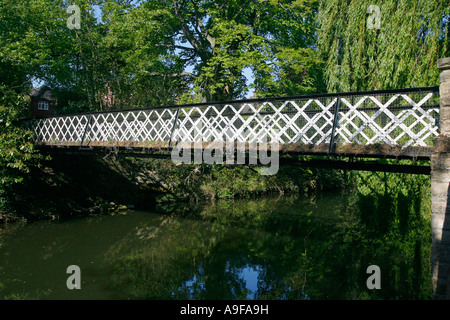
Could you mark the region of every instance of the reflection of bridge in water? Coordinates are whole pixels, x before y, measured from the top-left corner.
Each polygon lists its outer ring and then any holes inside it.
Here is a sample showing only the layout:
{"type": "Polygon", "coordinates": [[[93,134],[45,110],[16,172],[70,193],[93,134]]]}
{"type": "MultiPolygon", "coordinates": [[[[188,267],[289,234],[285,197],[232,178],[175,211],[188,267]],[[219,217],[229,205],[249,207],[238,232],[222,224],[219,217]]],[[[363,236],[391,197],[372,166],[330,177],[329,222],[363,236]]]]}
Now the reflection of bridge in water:
{"type": "MultiPolygon", "coordinates": [[[[150,108],[99,112],[73,115],[64,115],[28,120],[28,127],[36,134],[36,144],[44,150],[70,152],[106,152],[113,148],[123,155],[132,156],[167,157],[175,144],[184,143],[204,142],[200,147],[205,148],[210,141],[231,141],[245,145],[245,151],[264,142],[278,143],[281,156],[280,164],[298,164],[298,157],[289,157],[295,155],[308,155],[331,156],[338,158],[352,159],[352,162],[332,160],[333,166],[349,169],[401,171],[400,167],[353,161],[358,158],[379,158],[429,160],[433,146],[433,140],[439,135],[439,87],[407,89],[302,96],[278,98],[256,99],[150,108]]],[[[405,172],[429,173],[429,166],[412,166],[405,172]]],[[[323,162],[315,160],[308,165],[329,166],[331,162],[323,162]]]]}

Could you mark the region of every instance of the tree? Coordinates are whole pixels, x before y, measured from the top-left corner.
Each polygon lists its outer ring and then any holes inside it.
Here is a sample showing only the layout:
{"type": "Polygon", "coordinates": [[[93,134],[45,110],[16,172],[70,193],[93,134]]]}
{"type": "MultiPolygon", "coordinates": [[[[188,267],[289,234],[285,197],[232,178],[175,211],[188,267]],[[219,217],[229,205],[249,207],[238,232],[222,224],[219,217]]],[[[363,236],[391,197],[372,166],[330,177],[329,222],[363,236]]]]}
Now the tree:
{"type": "Polygon", "coordinates": [[[40,162],[43,158],[40,154],[35,151],[32,138],[32,133],[24,129],[18,124],[18,120],[22,117],[29,103],[29,97],[28,97],[2,85],[0,88],[0,209],[14,210],[19,198],[16,193],[16,187],[25,181],[31,168],[35,166],[39,166],[40,162]]]}
{"type": "Polygon", "coordinates": [[[40,66],[39,73],[35,76],[54,89],[55,96],[63,103],[65,102],[64,95],[71,95],[73,100],[66,102],[65,111],[69,110],[66,105],[79,101],[73,105],[76,112],[92,110],[103,110],[102,98],[106,92],[106,84],[109,78],[108,59],[108,53],[101,45],[101,40],[106,34],[106,28],[96,20],[93,7],[103,1],[99,0],[77,0],[76,4],[80,14],[80,28],[70,29],[67,24],[71,13],[66,11],[73,2],[60,0],[48,3],[45,12],[32,12],[43,20],[42,25],[36,26],[36,32],[41,35],[39,39],[42,43],[42,50],[48,53],[44,62],[40,66]]]}
{"type": "Polygon", "coordinates": [[[121,4],[116,1],[106,1],[102,8],[102,20],[107,30],[105,37],[101,40],[101,45],[107,53],[107,66],[109,75],[108,84],[117,99],[122,107],[140,107],[173,104],[181,93],[186,90],[186,84],[193,76],[184,71],[184,62],[175,52],[175,40],[172,35],[177,33],[176,21],[164,2],[158,1],[150,1],[144,2],[140,5],[121,4]]]}
{"type": "MultiPolygon", "coordinates": [[[[155,1],[77,0],[76,4],[80,9],[80,29],[69,29],[66,22],[70,15],[66,10],[71,2],[66,0],[26,0],[19,3],[8,0],[3,0],[2,15],[7,23],[3,29],[5,33],[1,40],[6,50],[1,63],[7,63],[7,59],[20,67],[12,73],[21,78],[13,81],[19,85],[33,79],[38,79],[53,88],[63,112],[79,112],[109,108],[126,108],[173,104],[177,102],[192,102],[201,100],[216,101],[244,98],[249,89],[257,90],[260,96],[292,95],[324,90],[321,80],[321,63],[316,45],[314,17],[316,13],[318,2],[313,0],[283,0],[211,1],[175,0],[155,1]],[[255,81],[250,87],[244,73],[245,69],[252,72],[255,81]],[[104,98],[108,93],[114,96],[114,104],[106,107],[104,98]],[[97,19],[94,7],[101,8],[101,20],[97,19]]],[[[0,64],[0,70],[7,67],[0,64]]]]}
{"type": "Polygon", "coordinates": [[[32,142],[32,134],[19,125],[18,120],[27,115],[29,102],[28,92],[31,88],[31,79],[35,75],[46,56],[45,51],[40,50],[40,45],[37,40],[39,35],[32,31],[34,26],[39,23],[39,19],[29,13],[42,5],[44,1],[31,1],[17,2],[0,0],[0,45],[2,49],[0,55],[0,209],[11,209],[11,205],[16,201],[16,187],[26,179],[31,167],[39,165],[42,156],[35,152],[32,142]]]}
{"type": "Polygon", "coordinates": [[[191,59],[197,59],[194,68],[196,74],[193,90],[208,100],[227,100],[235,98],[242,98],[247,90],[246,80],[243,76],[243,69],[251,68],[255,78],[253,88],[263,95],[299,94],[314,91],[320,86],[315,68],[320,63],[314,48],[314,22],[313,18],[317,2],[309,0],[289,1],[228,1],[191,1],[173,0],[171,6],[172,10],[180,25],[181,33],[180,42],[188,44],[196,54],[191,59]]]}
{"type": "Polygon", "coordinates": [[[103,5],[104,20],[108,27],[108,34],[105,38],[105,43],[110,52],[117,52],[118,60],[123,63],[120,68],[117,87],[134,87],[137,83],[140,88],[150,85],[154,86],[145,90],[145,95],[162,91],[163,101],[168,101],[176,96],[181,98],[180,102],[191,102],[203,99],[210,101],[228,100],[245,97],[249,88],[243,71],[250,68],[255,78],[253,88],[263,95],[299,94],[307,92],[316,92],[320,86],[320,63],[315,46],[314,14],[317,8],[317,1],[308,0],[258,1],[254,0],[242,1],[215,1],[169,0],[163,1],[149,0],[136,5],[122,5],[109,0],[103,5]],[[157,84],[163,84],[172,91],[162,90],[157,84]]]}
{"type": "Polygon", "coordinates": [[[321,1],[318,16],[319,27],[318,31],[319,41],[319,47],[323,58],[326,62],[325,75],[326,84],[328,92],[386,89],[438,85],[437,59],[447,56],[450,52],[449,33],[450,7],[450,1],[429,0],[409,1],[391,1],[328,0],[321,1]],[[370,4],[379,8],[381,22],[380,29],[369,26],[375,14],[372,9],[367,10],[370,4]]]}

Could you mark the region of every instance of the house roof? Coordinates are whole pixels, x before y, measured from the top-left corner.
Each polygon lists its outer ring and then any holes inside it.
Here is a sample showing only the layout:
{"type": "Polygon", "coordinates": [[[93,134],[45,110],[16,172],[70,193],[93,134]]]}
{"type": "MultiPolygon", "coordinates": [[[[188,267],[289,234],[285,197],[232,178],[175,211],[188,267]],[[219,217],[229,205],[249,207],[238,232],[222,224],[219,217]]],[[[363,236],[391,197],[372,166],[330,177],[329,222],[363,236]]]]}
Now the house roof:
{"type": "Polygon", "coordinates": [[[44,99],[50,101],[56,100],[52,97],[51,92],[51,88],[48,88],[50,87],[44,85],[44,86],[37,87],[32,89],[30,93],[31,99],[33,100],[44,99]]]}

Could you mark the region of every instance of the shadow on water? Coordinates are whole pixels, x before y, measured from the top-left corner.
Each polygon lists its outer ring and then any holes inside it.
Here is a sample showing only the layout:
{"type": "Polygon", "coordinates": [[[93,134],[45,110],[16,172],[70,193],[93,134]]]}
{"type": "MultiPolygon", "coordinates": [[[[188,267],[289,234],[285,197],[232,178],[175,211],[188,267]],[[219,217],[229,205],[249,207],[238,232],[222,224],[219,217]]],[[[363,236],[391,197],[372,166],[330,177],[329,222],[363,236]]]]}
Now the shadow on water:
{"type": "Polygon", "coordinates": [[[450,206],[450,182],[448,185],[447,192],[446,211],[443,224],[442,238],[439,242],[435,243],[435,251],[434,253],[436,257],[435,265],[438,269],[437,276],[436,290],[435,294],[437,299],[450,299],[450,286],[448,285],[450,282],[450,267],[448,259],[448,253],[446,254],[448,247],[450,243],[450,235],[449,228],[450,224],[449,219],[449,213],[448,209],[450,206]]]}
{"type": "Polygon", "coordinates": [[[318,195],[306,198],[297,196],[265,197],[256,199],[220,201],[195,206],[185,205],[174,206],[158,212],[132,212],[125,216],[103,216],[60,222],[36,223],[5,232],[0,237],[0,297],[13,298],[19,297],[46,299],[311,299],[428,299],[431,294],[431,275],[429,261],[431,242],[427,197],[424,193],[430,183],[425,178],[419,182],[408,175],[365,173],[353,173],[360,188],[349,193],[318,195]],[[67,291],[65,268],[71,264],[78,264],[82,271],[82,290],[67,291]],[[366,270],[369,265],[378,265],[381,270],[381,290],[369,290],[366,285],[367,275],[366,270]]]}
{"type": "Polygon", "coordinates": [[[376,294],[381,298],[416,299],[429,299],[431,295],[431,268],[430,261],[431,249],[430,198],[429,194],[430,186],[429,178],[425,176],[415,176],[404,174],[374,173],[358,173],[358,189],[357,204],[360,214],[363,230],[368,235],[367,239],[382,246],[380,250],[376,250],[377,254],[371,257],[371,263],[378,265],[382,272],[381,282],[384,289],[376,294]]]}

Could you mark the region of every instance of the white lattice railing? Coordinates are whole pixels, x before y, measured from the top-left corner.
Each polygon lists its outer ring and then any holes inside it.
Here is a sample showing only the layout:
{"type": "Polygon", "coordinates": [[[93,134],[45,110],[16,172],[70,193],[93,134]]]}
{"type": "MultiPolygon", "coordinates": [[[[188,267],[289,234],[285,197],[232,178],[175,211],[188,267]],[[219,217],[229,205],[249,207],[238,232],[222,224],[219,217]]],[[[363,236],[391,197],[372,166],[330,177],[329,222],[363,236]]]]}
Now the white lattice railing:
{"type": "Polygon", "coordinates": [[[30,120],[27,125],[35,134],[37,142],[49,144],[64,144],[88,142],[144,142],[151,141],[168,143],[170,141],[215,141],[260,142],[263,137],[269,142],[290,143],[298,143],[312,145],[334,142],[341,144],[354,143],[362,145],[379,143],[404,147],[413,146],[432,146],[434,139],[438,134],[439,99],[436,88],[423,88],[417,89],[323,95],[269,99],[242,100],[224,103],[211,103],[155,108],[50,117],[30,120]]]}

